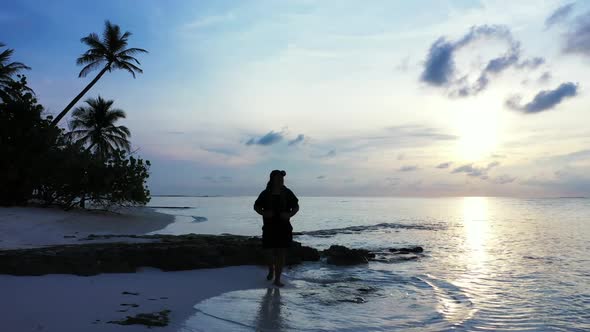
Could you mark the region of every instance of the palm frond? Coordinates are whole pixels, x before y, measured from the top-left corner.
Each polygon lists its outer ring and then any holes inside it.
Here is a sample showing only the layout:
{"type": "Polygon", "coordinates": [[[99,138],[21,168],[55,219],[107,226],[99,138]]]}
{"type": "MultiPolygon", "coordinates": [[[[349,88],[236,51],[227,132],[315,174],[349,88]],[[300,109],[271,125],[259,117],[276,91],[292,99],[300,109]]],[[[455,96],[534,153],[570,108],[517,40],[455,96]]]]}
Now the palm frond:
{"type": "Polygon", "coordinates": [[[82,38],[81,39],[80,41],[90,47],[90,50],[99,53],[107,54],[107,48],[105,44],[101,41],[99,36],[95,33],[91,33],[87,36],[82,38]]]}
{"type": "Polygon", "coordinates": [[[118,56],[124,56],[122,55],[129,56],[141,53],[149,53],[147,50],[139,48],[130,48],[123,50],[118,53],[118,56]]]}
{"type": "Polygon", "coordinates": [[[93,152],[102,158],[107,158],[112,154],[115,149],[130,150],[130,144],[129,139],[130,133],[128,128],[124,126],[114,126],[119,119],[125,118],[125,113],[122,109],[113,108],[114,101],[105,99],[100,96],[96,98],[90,98],[85,101],[86,105],[78,107],[73,111],[70,123],[71,130],[68,136],[75,139],[81,144],[91,147],[93,152]]]}
{"type": "Polygon", "coordinates": [[[80,71],[79,76],[80,77],[85,77],[91,72],[98,68],[103,66],[104,62],[104,61],[102,58],[98,60],[87,65],[80,71]]]}
{"type": "Polygon", "coordinates": [[[125,70],[129,72],[133,77],[134,78],[136,78],[136,73],[143,73],[142,69],[128,62],[115,62],[117,63],[113,63],[113,67],[116,68],[125,70]]]}

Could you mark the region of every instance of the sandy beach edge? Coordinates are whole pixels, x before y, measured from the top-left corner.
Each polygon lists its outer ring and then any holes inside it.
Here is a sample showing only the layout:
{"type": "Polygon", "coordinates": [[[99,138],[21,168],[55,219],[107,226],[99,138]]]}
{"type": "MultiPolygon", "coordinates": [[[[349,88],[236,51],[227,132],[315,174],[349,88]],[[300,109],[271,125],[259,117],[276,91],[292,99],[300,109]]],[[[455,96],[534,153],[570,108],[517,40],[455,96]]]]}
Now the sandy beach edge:
{"type": "Polygon", "coordinates": [[[265,272],[264,268],[255,266],[236,266],[226,268],[168,272],[148,268],[136,273],[104,274],[88,277],[69,275],[50,275],[31,277],[0,275],[0,283],[3,295],[0,299],[0,312],[6,313],[0,316],[0,326],[7,331],[147,331],[209,331],[206,326],[196,327],[184,325],[186,321],[197,312],[194,307],[198,302],[232,291],[270,287],[264,279],[265,272]],[[141,313],[159,312],[163,310],[170,310],[170,324],[165,327],[150,328],[142,325],[122,326],[108,322],[122,319],[141,313]]]}
{"type": "MultiPolygon", "coordinates": [[[[234,266],[224,268],[166,272],[152,268],[143,268],[136,273],[109,273],[86,277],[73,275],[16,276],[0,275],[0,312],[7,313],[0,316],[0,327],[9,331],[149,331],[154,330],[142,325],[123,326],[109,323],[109,321],[120,320],[130,315],[170,310],[170,324],[166,327],[159,327],[157,331],[207,331],[207,326],[200,329],[183,326],[184,322],[196,313],[194,305],[204,300],[230,291],[269,287],[264,278],[266,271],[259,266],[234,266]]],[[[119,209],[115,212],[84,210],[67,211],[51,208],[29,207],[0,208],[0,250],[37,247],[60,244],[81,244],[80,239],[90,234],[145,234],[159,231],[174,221],[174,216],[158,212],[154,208],[144,207],[119,209]]],[[[130,242],[142,240],[125,239],[130,242]]]]}
{"type": "Polygon", "coordinates": [[[0,207],[0,249],[8,249],[29,248],[49,245],[66,244],[81,244],[81,239],[91,234],[114,234],[141,235],[155,232],[164,228],[175,221],[175,216],[161,213],[150,207],[132,207],[120,208],[113,211],[89,210],[80,210],[66,211],[55,208],[27,207],[0,207]]]}

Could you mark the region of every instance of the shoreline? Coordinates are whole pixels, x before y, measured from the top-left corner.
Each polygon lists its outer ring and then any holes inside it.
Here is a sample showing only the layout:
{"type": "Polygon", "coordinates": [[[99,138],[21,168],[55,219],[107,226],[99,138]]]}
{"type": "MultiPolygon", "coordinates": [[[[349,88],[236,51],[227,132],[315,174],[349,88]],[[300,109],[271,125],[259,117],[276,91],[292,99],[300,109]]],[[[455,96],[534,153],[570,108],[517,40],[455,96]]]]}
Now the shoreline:
{"type": "Polygon", "coordinates": [[[0,301],[0,311],[8,314],[0,316],[0,326],[9,331],[62,331],[66,332],[89,331],[156,331],[169,332],[182,330],[184,323],[197,312],[194,306],[204,300],[232,291],[272,287],[265,279],[265,268],[254,266],[235,266],[224,268],[166,272],[151,268],[146,268],[136,273],[108,273],[87,277],[71,275],[18,276],[0,275],[0,283],[3,287],[3,295],[0,301]],[[167,326],[153,328],[143,325],[129,325],[125,326],[108,323],[141,313],[159,312],[163,310],[171,310],[169,318],[170,322],[167,326]]]}
{"type": "MultiPolygon", "coordinates": [[[[267,287],[265,268],[253,265],[179,271],[164,271],[154,268],[141,268],[135,273],[105,273],[89,276],[82,276],[67,274],[50,274],[39,276],[28,276],[0,275],[3,296],[0,300],[0,311],[8,314],[0,316],[0,326],[11,331],[132,331],[150,331],[154,329],[144,325],[130,325],[126,326],[108,323],[141,313],[152,313],[171,309],[168,326],[155,328],[159,331],[179,331],[184,322],[197,312],[194,307],[198,302],[232,291],[267,287]]],[[[39,248],[64,245],[80,245],[119,242],[130,243],[155,241],[150,239],[126,237],[101,237],[83,240],[92,234],[129,235],[145,235],[163,229],[176,220],[174,216],[158,212],[152,207],[124,208],[113,212],[97,210],[81,210],[65,211],[55,208],[27,207],[1,207],[0,212],[0,251],[39,248]]]]}
{"type": "MultiPolygon", "coordinates": [[[[264,255],[258,239],[254,237],[230,235],[144,235],[157,227],[164,227],[174,221],[174,216],[156,212],[149,208],[141,208],[121,214],[99,211],[79,211],[67,212],[53,209],[31,208],[1,208],[0,213],[0,254],[3,271],[10,274],[0,274],[3,296],[0,300],[0,311],[10,314],[0,316],[0,326],[15,331],[152,331],[151,327],[144,325],[118,325],[111,322],[121,321],[139,314],[153,314],[170,311],[168,326],[157,327],[157,331],[208,331],[205,325],[202,330],[184,325],[199,311],[194,307],[204,300],[237,290],[275,288],[265,279],[264,255]],[[73,231],[76,236],[64,238],[63,233],[73,231]],[[5,238],[15,236],[8,244],[5,238]]],[[[381,260],[367,250],[333,246],[323,252],[327,257],[326,264],[351,265],[368,263],[370,258],[381,260]]],[[[295,264],[321,260],[319,251],[296,243],[286,260],[292,257],[295,264]]],[[[289,278],[285,278],[286,289],[290,288],[289,278]]],[[[403,259],[411,252],[404,252],[403,259]]]]}
{"type": "MultiPolygon", "coordinates": [[[[175,221],[175,216],[158,212],[149,207],[140,207],[120,208],[114,212],[99,210],[80,210],[66,211],[55,208],[27,207],[1,207],[0,212],[0,250],[33,248],[46,246],[66,244],[80,244],[85,243],[81,239],[93,234],[116,234],[143,235],[163,229],[175,221]]],[[[103,242],[113,242],[107,239],[103,242]]]]}

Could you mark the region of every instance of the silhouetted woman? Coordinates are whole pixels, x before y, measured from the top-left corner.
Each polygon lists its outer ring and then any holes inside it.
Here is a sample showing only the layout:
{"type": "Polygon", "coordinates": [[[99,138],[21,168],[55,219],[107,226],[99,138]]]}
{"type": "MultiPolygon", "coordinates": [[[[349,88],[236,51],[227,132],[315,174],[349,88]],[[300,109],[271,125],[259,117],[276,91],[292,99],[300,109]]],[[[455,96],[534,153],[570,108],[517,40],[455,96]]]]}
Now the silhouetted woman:
{"type": "Polygon", "coordinates": [[[278,286],[283,286],[280,279],[285,260],[286,249],[290,247],[292,240],[292,227],[290,223],[290,218],[294,216],[299,210],[298,199],[291,190],[284,186],[284,177],[287,172],[280,170],[273,170],[270,174],[270,178],[265,190],[261,192],[254,205],[254,210],[259,214],[263,216],[263,237],[262,235],[263,248],[271,250],[271,258],[267,280],[272,280],[274,276],[274,284],[278,286]]]}

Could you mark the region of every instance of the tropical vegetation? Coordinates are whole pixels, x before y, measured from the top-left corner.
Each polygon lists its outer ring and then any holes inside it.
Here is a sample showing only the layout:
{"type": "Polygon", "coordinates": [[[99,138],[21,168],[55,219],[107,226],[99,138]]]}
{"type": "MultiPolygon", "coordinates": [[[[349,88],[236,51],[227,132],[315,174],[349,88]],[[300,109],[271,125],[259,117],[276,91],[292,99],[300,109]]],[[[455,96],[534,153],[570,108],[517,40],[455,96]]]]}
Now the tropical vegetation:
{"type": "MultiPolygon", "coordinates": [[[[142,72],[132,54],[148,52],[142,49],[126,48],[130,32],[121,33],[119,27],[107,21],[102,40],[95,34],[91,34],[81,40],[91,48],[78,59],[78,64],[86,64],[79,76],[84,76],[92,70],[103,66],[102,70],[80,95],[55,119],[46,113],[44,108],[38,101],[34,92],[28,85],[27,79],[22,73],[30,68],[22,63],[12,61],[14,50],[6,48],[0,52],[0,156],[0,205],[21,205],[30,204],[57,205],[67,209],[84,206],[88,203],[102,207],[143,204],[149,202],[150,194],[146,182],[149,176],[150,162],[135,155],[131,150],[131,131],[125,126],[117,123],[126,117],[125,111],[114,107],[115,102],[101,97],[88,98],[83,106],[76,107],[69,122],[69,130],[56,126],[58,122],[95,83],[107,70],[122,69],[129,71],[134,75],[142,72]]],[[[0,48],[5,48],[4,44],[0,43],[0,48]]]]}
{"type": "Polygon", "coordinates": [[[80,41],[90,48],[77,59],[77,65],[85,65],[80,72],[78,77],[85,77],[94,70],[103,67],[94,79],[64,108],[52,122],[53,125],[57,125],[61,120],[72,108],[96,83],[108,70],[110,72],[115,69],[121,69],[129,72],[135,78],[137,73],[143,73],[142,69],[137,66],[141,63],[133,56],[140,53],[147,53],[146,49],[136,48],[127,48],[128,44],[128,39],[131,35],[130,31],[122,33],[120,27],[106,20],[102,38],[95,33],[92,33],[87,36],[82,38],[80,41]]]}

